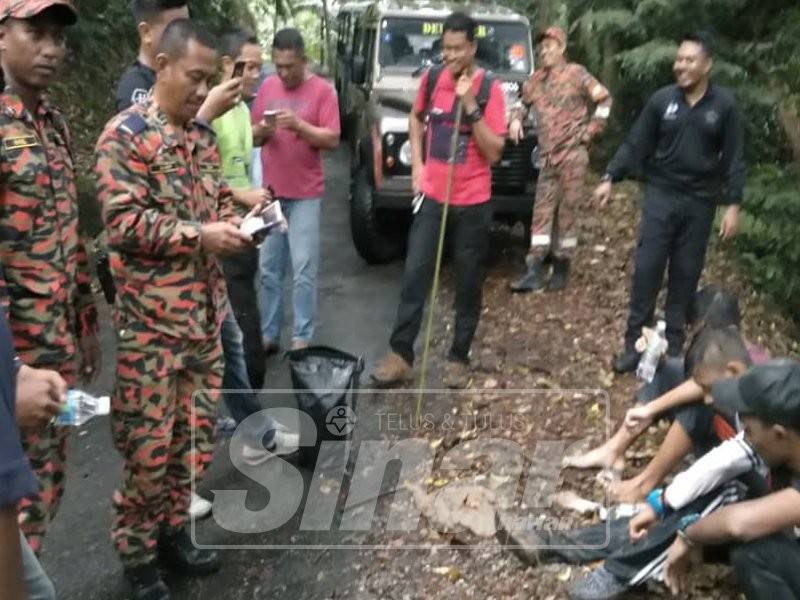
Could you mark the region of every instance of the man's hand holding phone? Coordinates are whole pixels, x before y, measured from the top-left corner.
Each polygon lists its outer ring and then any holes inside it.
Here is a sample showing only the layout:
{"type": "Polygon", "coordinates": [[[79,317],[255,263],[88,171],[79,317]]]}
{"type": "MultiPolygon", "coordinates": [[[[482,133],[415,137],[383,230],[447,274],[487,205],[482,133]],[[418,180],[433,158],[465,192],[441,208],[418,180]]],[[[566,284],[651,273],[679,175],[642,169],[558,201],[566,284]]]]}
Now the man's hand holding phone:
{"type": "Polygon", "coordinates": [[[269,132],[274,132],[277,127],[277,116],[280,111],[274,110],[265,110],[263,114],[263,121],[264,125],[269,132]]]}
{"type": "Polygon", "coordinates": [[[282,109],[277,112],[275,118],[277,127],[294,131],[300,128],[300,120],[294,112],[288,109],[282,109]]]}
{"type": "Polygon", "coordinates": [[[213,87],[209,92],[203,104],[198,112],[197,117],[209,123],[221,116],[236,105],[241,99],[241,78],[234,79],[232,78],[221,83],[213,87]]]}
{"type": "Polygon", "coordinates": [[[254,144],[257,146],[263,145],[276,131],[276,118],[278,111],[270,110],[266,110],[262,113],[262,117],[259,122],[253,125],[254,144]]]}

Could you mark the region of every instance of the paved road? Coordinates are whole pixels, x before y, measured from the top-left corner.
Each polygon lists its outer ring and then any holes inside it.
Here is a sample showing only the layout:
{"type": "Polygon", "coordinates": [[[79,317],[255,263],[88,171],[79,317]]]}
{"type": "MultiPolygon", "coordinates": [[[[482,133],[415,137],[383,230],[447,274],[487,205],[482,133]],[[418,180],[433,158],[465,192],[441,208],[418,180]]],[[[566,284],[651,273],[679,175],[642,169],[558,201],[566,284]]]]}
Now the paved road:
{"type": "MultiPolygon", "coordinates": [[[[119,478],[121,462],[111,443],[107,418],[96,420],[72,437],[67,487],[60,513],[51,528],[44,547],[43,562],[63,600],[103,600],[129,597],[108,536],[111,518],[110,495],[119,478]]],[[[349,176],[346,150],[339,150],[327,162],[328,191],[324,204],[318,341],[366,356],[368,369],[386,348],[389,326],[394,316],[402,266],[398,263],[379,267],[367,266],[356,254],[349,236],[347,197],[349,176]]],[[[178,579],[169,581],[175,599],[224,598],[325,598],[335,591],[338,597],[360,597],[360,593],[347,591],[356,577],[347,571],[353,552],[233,550],[226,552],[224,570],[208,579],[190,581],[178,579]]],[[[226,440],[217,448],[217,458],[201,490],[228,488],[248,481],[231,468],[226,440]]],[[[108,393],[113,388],[114,334],[107,309],[103,311],[102,341],[105,362],[102,375],[93,390],[108,393]]],[[[294,536],[295,521],[272,533],[247,537],[247,544],[312,543],[311,538],[294,536]]],[[[224,532],[210,520],[198,525],[197,538],[210,543],[243,542],[240,538],[224,532]]],[[[268,379],[270,389],[289,388],[288,366],[273,358],[268,379]]],[[[361,403],[358,417],[374,429],[374,416],[387,408],[379,400],[361,403]]],[[[267,502],[262,488],[252,484],[253,492],[248,498],[248,507],[255,511],[267,502]]],[[[293,405],[291,395],[268,398],[264,404],[293,405]]]]}

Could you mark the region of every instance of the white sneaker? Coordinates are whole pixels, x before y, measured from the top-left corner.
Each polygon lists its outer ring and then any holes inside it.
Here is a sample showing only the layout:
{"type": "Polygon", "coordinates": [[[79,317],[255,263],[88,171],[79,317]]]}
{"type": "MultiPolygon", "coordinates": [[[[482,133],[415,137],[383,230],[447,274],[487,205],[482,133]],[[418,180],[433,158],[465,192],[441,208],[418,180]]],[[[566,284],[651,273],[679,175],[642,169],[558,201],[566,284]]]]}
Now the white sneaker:
{"type": "Polygon", "coordinates": [[[273,439],[273,443],[268,450],[260,446],[253,446],[248,444],[244,444],[242,450],[242,455],[245,462],[252,466],[258,465],[276,456],[286,456],[297,452],[299,445],[299,434],[295,433],[290,433],[279,426],[275,431],[273,439]]]}
{"type": "Polygon", "coordinates": [[[211,514],[212,506],[211,502],[192,492],[189,510],[189,515],[191,519],[200,520],[206,518],[211,514]]]}
{"type": "Polygon", "coordinates": [[[300,437],[298,433],[291,433],[279,427],[275,432],[273,439],[273,446],[270,451],[277,456],[285,456],[298,452],[300,437]]]}

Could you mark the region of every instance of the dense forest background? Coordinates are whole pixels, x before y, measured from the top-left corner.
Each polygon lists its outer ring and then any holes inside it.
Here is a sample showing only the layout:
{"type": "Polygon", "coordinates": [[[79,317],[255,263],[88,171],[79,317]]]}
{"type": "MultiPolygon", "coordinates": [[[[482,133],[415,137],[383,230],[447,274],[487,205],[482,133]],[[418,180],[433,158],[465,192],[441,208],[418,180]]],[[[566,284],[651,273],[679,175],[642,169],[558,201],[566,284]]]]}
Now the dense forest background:
{"type": "MultiPolygon", "coordinates": [[[[741,234],[731,249],[756,286],[769,294],[788,315],[800,320],[800,125],[800,6],[784,0],[508,0],[504,3],[527,15],[536,28],[556,22],[569,32],[569,58],[584,64],[612,89],[615,99],[611,127],[594,153],[598,165],[607,159],[651,92],[670,81],[676,40],[683,32],[703,28],[713,33],[719,45],[714,74],[715,80],[736,90],[745,120],[748,181],[741,234]]],[[[69,117],[81,170],[83,230],[93,236],[99,229],[89,171],[93,144],[105,121],[113,115],[113,92],[123,68],[136,57],[137,36],[126,0],[77,0],[82,19],[70,34],[70,57],[66,74],[53,93],[69,117]]],[[[335,0],[190,0],[190,12],[217,33],[237,24],[258,32],[265,47],[275,29],[291,23],[305,33],[311,55],[323,68],[330,58],[327,48],[335,47],[335,31],[326,32],[324,14],[337,11],[335,0]]]]}

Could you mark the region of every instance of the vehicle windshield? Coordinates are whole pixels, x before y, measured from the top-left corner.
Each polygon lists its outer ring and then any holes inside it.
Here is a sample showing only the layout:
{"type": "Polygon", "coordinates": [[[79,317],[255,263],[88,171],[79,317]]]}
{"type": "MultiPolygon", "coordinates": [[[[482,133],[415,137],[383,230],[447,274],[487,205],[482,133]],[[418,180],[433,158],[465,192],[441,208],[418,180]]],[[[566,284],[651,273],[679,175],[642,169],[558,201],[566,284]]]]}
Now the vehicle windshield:
{"type": "MultiPolygon", "coordinates": [[[[379,60],[383,68],[416,69],[441,53],[441,39],[443,20],[400,18],[385,18],[381,24],[379,60]]],[[[527,27],[523,23],[487,22],[478,22],[476,37],[478,42],[477,61],[481,67],[497,73],[530,73],[529,35],[527,27]]]]}

